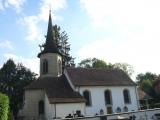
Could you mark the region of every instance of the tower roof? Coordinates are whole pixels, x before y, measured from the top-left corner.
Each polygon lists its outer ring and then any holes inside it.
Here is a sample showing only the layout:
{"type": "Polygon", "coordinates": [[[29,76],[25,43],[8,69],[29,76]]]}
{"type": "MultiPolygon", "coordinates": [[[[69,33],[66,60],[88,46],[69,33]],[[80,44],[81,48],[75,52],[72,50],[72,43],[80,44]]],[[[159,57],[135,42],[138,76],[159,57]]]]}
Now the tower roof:
{"type": "Polygon", "coordinates": [[[52,27],[52,22],[51,13],[51,9],[49,13],[48,27],[46,39],[46,41],[43,47],[45,48],[38,54],[38,58],[39,57],[43,54],[48,53],[56,53],[60,54],[60,53],[57,47],[55,37],[54,39],[54,35],[52,27]]]}

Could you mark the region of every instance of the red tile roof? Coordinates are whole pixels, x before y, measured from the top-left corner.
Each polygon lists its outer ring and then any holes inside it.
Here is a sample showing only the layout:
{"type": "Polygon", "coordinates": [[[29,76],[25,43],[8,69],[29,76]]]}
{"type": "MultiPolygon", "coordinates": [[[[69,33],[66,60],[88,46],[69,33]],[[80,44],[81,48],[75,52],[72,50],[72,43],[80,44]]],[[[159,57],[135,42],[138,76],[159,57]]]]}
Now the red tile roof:
{"type": "Polygon", "coordinates": [[[75,86],[134,86],[136,85],[126,73],[121,70],[115,69],[100,69],[84,68],[66,68],[67,72],[72,82],[75,86]]]}
{"type": "Polygon", "coordinates": [[[50,103],[70,103],[85,102],[85,100],[78,92],[74,92],[71,88],[67,81],[65,76],[63,75],[60,77],[47,77],[41,78],[41,77],[37,79],[37,80],[33,82],[28,86],[27,85],[26,90],[42,89],[45,90],[46,93],[50,103]]]}

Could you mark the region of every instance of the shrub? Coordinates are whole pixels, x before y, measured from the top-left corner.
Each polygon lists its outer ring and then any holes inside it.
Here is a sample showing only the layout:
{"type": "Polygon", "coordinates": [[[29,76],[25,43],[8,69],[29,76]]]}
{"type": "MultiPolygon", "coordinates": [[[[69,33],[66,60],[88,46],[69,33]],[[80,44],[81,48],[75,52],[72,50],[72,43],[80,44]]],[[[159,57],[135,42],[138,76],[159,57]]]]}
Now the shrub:
{"type": "Polygon", "coordinates": [[[4,95],[5,94],[0,93],[0,120],[7,120],[8,119],[9,105],[9,100],[8,96],[4,95]]]}

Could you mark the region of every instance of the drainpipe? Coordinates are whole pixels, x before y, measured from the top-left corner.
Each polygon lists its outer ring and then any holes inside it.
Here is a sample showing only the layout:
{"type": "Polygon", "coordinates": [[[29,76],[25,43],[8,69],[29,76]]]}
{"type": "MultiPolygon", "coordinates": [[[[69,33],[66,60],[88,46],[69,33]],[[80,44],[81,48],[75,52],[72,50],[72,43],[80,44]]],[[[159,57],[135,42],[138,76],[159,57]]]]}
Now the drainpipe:
{"type": "Polygon", "coordinates": [[[136,86],[135,89],[136,98],[138,109],[142,109],[140,107],[138,94],[136,86]]]}
{"type": "Polygon", "coordinates": [[[54,108],[55,112],[54,118],[56,118],[56,104],[54,104],[54,108]]]}

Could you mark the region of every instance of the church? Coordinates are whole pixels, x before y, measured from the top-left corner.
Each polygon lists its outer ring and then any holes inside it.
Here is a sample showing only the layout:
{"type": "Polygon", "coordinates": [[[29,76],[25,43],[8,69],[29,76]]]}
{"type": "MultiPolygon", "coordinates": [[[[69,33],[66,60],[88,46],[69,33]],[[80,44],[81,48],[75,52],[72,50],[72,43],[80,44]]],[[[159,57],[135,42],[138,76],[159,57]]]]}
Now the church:
{"type": "Polygon", "coordinates": [[[53,35],[51,13],[50,11],[49,17],[47,34],[44,49],[37,55],[40,59],[40,76],[28,86],[25,88],[24,103],[23,112],[25,120],[49,120],[59,118],[71,117],[78,116],[93,116],[103,114],[109,114],[123,112],[134,111],[139,109],[139,104],[138,100],[137,87],[136,85],[126,73],[121,70],[113,69],[94,69],[80,68],[72,67],[62,68],[62,56],[57,47],[53,35]]]}

